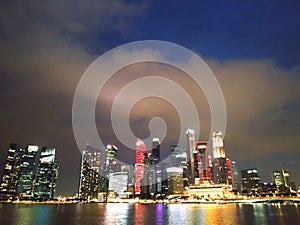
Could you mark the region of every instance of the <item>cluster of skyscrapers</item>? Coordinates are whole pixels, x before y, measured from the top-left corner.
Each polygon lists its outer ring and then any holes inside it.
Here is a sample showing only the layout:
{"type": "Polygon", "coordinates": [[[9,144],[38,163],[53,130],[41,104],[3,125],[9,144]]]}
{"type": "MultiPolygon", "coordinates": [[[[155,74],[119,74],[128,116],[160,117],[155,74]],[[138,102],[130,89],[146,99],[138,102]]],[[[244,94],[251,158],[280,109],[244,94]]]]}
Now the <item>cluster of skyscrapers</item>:
{"type": "Polygon", "coordinates": [[[290,193],[289,190],[295,188],[288,180],[289,175],[287,170],[273,171],[273,179],[274,183],[262,183],[256,169],[241,170],[241,180],[240,178],[236,162],[228,158],[225,153],[223,137],[222,133],[219,131],[214,132],[212,136],[212,157],[209,153],[209,145],[207,141],[195,141],[195,131],[189,128],[186,132],[187,142],[187,146],[183,148],[180,146],[170,145],[168,157],[161,159],[161,144],[159,138],[154,138],[152,142],[152,147],[149,151],[141,139],[136,139],[136,155],[135,164],[131,166],[127,165],[122,165],[117,159],[118,148],[113,145],[108,145],[104,154],[88,145],[82,154],[80,182],[78,195],[81,200],[88,201],[95,199],[107,200],[107,198],[128,198],[133,197],[146,198],[162,198],[172,195],[183,195],[187,193],[200,196],[204,196],[203,192],[212,197],[212,190],[219,196],[224,193],[224,189],[237,193],[238,192],[246,195],[261,194],[290,193]]]}
{"type": "Polygon", "coordinates": [[[56,182],[58,175],[58,163],[55,152],[55,148],[49,147],[41,147],[33,145],[29,145],[25,148],[20,147],[16,144],[10,144],[6,161],[1,183],[0,188],[0,200],[18,200],[16,199],[24,200],[49,200],[54,198],[56,186],[56,182]]]}
{"type": "Polygon", "coordinates": [[[152,142],[152,147],[149,151],[141,139],[136,139],[136,160],[134,166],[122,165],[117,159],[118,148],[113,145],[108,145],[104,154],[88,145],[82,153],[80,180],[79,191],[78,195],[81,200],[91,201],[93,199],[99,199],[99,196],[114,197],[123,197],[138,196],[141,198],[157,198],[174,194],[182,194],[188,186],[206,182],[220,184],[238,185],[237,179],[237,169],[235,163],[226,158],[223,146],[222,132],[215,132],[213,135],[213,148],[214,158],[212,159],[208,153],[208,141],[195,142],[195,132],[189,128],[186,133],[187,137],[187,149],[180,146],[170,146],[169,155],[166,159],[161,159],[161,144],[159,138],[154,138],[152,142]]]}

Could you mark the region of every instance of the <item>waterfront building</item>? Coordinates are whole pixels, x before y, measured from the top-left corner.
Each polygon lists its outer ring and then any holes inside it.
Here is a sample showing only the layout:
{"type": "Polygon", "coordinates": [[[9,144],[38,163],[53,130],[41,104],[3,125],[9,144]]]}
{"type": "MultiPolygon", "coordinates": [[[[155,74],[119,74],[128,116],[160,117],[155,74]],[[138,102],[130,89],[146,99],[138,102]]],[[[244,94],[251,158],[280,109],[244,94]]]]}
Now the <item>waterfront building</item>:
{"type": "Polygon", "coordinates": [[[33,199],[34,184],[36,176],[38,165],[39,165],[40,149],[38,146],[32,145],[28,145],[22,157],[21,161],[19,178],[17,187],[17,191],[20,199],[33,199]]]}
{"type": "Polygon", "coordinates": [[[206,180],[210,182],[211,180],[211,173],[209,165],[208,150],[208,142],[206,141],[199,141],[201,142],[197,142],[196,146],[197,158],[198,166],[197,166],[199,182],[202,183],[206,180]]]}
{"type": "Polygon", "coordinates": [[[277,170],[272,172],[272,175],[273,181],[276,185],[277,189],[279,193],[285,194],[290,192],[289,174],[288,170],[284,169],[280,170],[277,170]]]}
{"type": "Polygon", "coordinates": [[[144,155],[146,152],[146,147],[144,143],[141,139],[137,139],[136,144],[136,154],[135,173],[135,194],[138,195],[141,193],[141,180],[143,179],[144,175],[144,155]]]}
{"type": "Polygon", "coordinates": [[[24,153],[24,149],[20,148],[17,144],[13,143],[11,144],[10,144],[6,161],[1,183],[0,188],[0,198],[3,199],[16,199],[18,195],[17,191],[17,187],[19,178],[21,162],[22,157],[24,153]]]}
{"type": "Polygon", "coordinates": [[[252,169],[241,170],[242,184],[242,192],[248,194],[259,194],[261,191],[261,179],[258,173],[257,169],[252,168],[252,169]]]}
{"type": "Polygon", "coordinates": [[[272,172],[272,175],[273,181],[276,185],[278,188],[280,185],[289,186],[289,174],[288,170],[283,169],[281,170],[276,170],[272,172]]]}
{"type": "Polygon", "coordinates": [[[122,198],[127,198],[127,194],[126,193],[128,186],[128,172],[111,172],[109,175],[109,185],[108,190],[110,194],[109,195],[110,198],[117,198],[115,197],[122,198]]]}
{"type": "Polygon", "coordinates": [[[35,182],[34,189],[34,197],[35,199],[46,200],[53,199],[55,194],[57,177],[58,177],[58,162],[56,158],[55,149],[56,148],[48,147],[42,147],[41,152],[38,169],[35,182]]]}
{"type": "Polygon", "coordinates": [[[150,198],[151,196],[150,192],[151,190],[152,184],[152,180],[153,168],[151,164],[151,153],[146,153],[148,152],[144,153],[144,174],[142,179],[141,180],[141,189],[140,198],[150,198]]]}
{"type": "Polygon", "coordinates": [[[218,131],[214,132],[213,133],[212,139],[213,149],[213,179],[214,183],[219,184],[228,184],[228,170],[226,161],[226,157],[224,148],[224,144],[222,134],[222,132],[218,131]]]}
{"type": "Polygon", "coordinates": [[[295,180],[292,180],[290,183],[291,190],[296,192],[297,190],[297,188],[295,180]]]}
{"type": "Polygon", "coordinates": [[[78,195],[81,200],[88,200],[88,201],[92,199],[98,198],[98,194],[100,187],[100,183],[101,179],[100,175],[101,165],[101,154],[99,150],[94,149],[89,145],[88,144],[86,148],[82,153],[81,164],[80,179],[78,195]]]}
{"type": "Polygon", "coordinates": [[[272,197],[275,193],[276,195],[277,189],[276,184],[274,183],[270,183],[265,182],[261,183],[261,195],[269,196],[271,195],[272,197]]]}
{"type": "Polygon", "coordinates": [[[184,188],[184,186],[183,169],[179,167],[170,167],[166,169],[168,180],[167,178],[168,188],[167,194],[170,195],[178,195],[183,194],[184,188]]]}
{"type": "Polygon", "coordinates": [[[101,190],[102,192],[106,192],[108,191],[109,183],[109,177],[110,173],[120,172],[121,170],[121,166],[118,161],[117,158],[117,154],[118,150],[117,146],[116,146],[112,144],[108,144],[105,151],[105,159],[103,171],[103,179],[101,182],[101,190]]]}
{"type": "Polygon", "coordinates": [[[195,166],[194,151],[196,150],[195,141],[195,131],[191,129],[189,129],[186,131],[187,139],[187,149],[188,159],[189,159],[187,164],[188,168],[188,177],[190,185],[195,183],[195,166]]]}
{"type": "Polygon", "coordinates": [[[240,190],[240,183],[238,169],[236,161],[231,160],[231,170],[232,180],[232,184],[233,190],[238,191],[240,190]]]}
{"type": "Polygon", "coordinates": [[[189,198],[200,200],[200,199],[204,200],[215,200],[220,199],[233,198],[235,197],[233,192],[232,191],[232,187],[231,185],[223,184],[213,184],[207,181],[204,181],[204,182],[198,185],[190,185],[187,191],[184,191],[184,195],[191,197],[189,198]]]}

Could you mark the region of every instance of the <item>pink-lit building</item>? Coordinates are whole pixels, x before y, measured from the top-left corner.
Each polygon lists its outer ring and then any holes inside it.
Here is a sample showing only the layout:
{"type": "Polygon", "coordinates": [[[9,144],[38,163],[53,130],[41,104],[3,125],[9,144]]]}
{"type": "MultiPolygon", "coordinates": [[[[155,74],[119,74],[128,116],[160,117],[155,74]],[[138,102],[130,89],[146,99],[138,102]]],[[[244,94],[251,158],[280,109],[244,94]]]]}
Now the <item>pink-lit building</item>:
{"type": "Polygon", "coordinates": [[[144,175],[144,155],[146,152],[146,147],[144,143],[141,139],[137,139],[136,144],[136,154],[135,173],[135,194],[138,195],[141,193],[141,181],[144,175]]]}

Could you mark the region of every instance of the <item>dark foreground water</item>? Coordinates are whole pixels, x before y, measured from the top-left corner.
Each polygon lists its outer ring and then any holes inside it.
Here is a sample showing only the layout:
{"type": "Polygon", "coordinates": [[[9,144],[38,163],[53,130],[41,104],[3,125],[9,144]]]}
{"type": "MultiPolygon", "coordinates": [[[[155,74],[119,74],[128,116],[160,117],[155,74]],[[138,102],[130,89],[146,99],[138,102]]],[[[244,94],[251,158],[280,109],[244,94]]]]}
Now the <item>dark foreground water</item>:
{"type": "Polygon", "coordinates": [[[132,204],[111,203],[107,204],[68,204],[64,205],[34,204],[0,204],[0,225],[71,225],[130,224],[167,224],[171,225],[184,224],[204,224],[211,225],[218,224],[222,225],[237,224],[270,224],[274,225],[279,224],[295,225],[300,224],[300,205],[242,204],[212,205],[184,204],[132,204]]]}

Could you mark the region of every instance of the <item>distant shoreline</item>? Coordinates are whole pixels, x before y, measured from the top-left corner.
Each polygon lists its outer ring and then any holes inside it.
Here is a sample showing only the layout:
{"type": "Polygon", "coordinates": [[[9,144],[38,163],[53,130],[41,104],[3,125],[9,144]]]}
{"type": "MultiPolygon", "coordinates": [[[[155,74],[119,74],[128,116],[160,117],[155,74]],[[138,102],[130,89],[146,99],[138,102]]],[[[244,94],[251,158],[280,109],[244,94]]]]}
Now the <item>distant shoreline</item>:
{"type": "Polygon", "coordinates": [[[210,201],[192,199],[190,200],[177,201],[157,200],[159,201],[151,200],[141,200],[135,201],[132,199],[123,199],[105,202],[90,202],[68,201],[0,201],[0,204],[22,204],[26,205],[35,204],[63,204],[61,205],[68,204],[123,204],[178,204],[214,204],[218,205],[229,204],[248,204],[265,203],[270,204],[274,203],[289,204],[300,204],[300,198],[294,198],[283,197],[281,198],[268,198],[244,199],[234,199],[212,200],[208,200],[210,201]]]}

